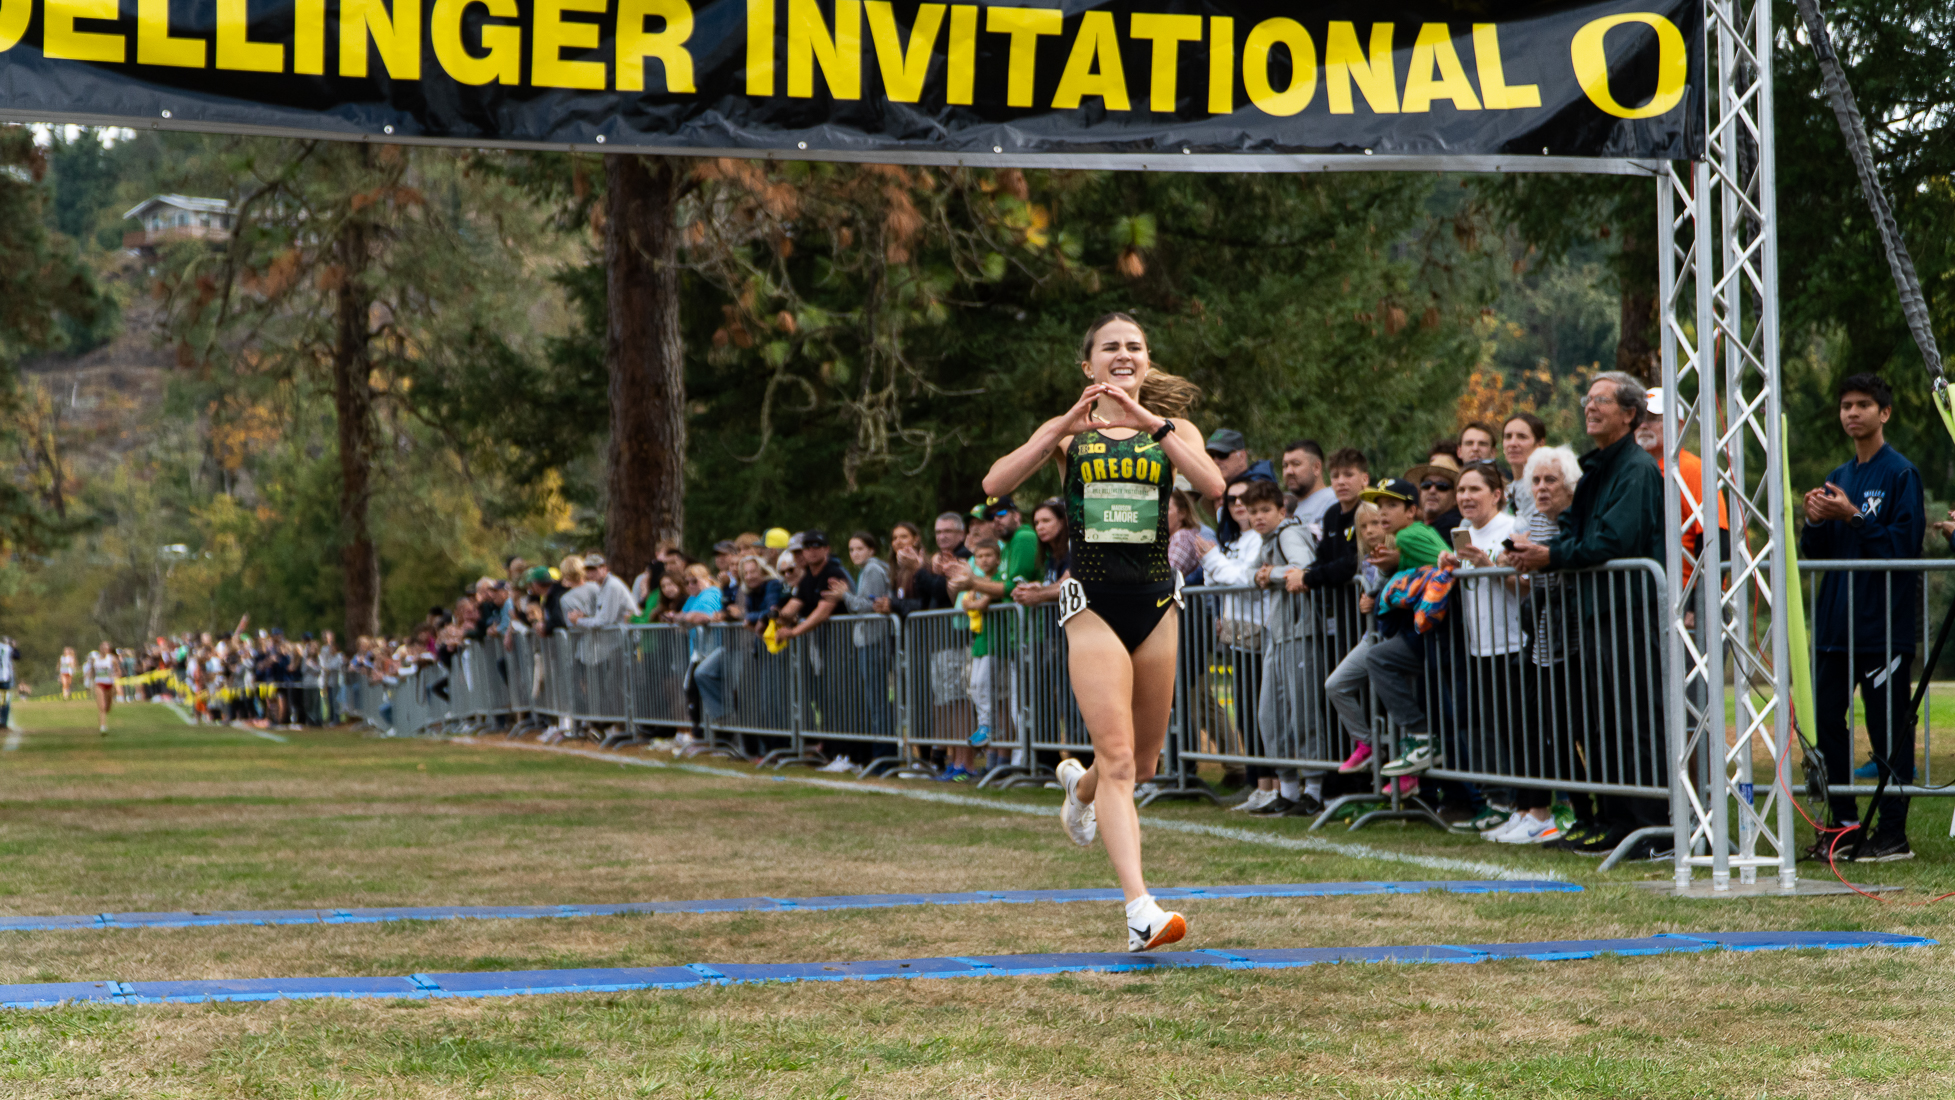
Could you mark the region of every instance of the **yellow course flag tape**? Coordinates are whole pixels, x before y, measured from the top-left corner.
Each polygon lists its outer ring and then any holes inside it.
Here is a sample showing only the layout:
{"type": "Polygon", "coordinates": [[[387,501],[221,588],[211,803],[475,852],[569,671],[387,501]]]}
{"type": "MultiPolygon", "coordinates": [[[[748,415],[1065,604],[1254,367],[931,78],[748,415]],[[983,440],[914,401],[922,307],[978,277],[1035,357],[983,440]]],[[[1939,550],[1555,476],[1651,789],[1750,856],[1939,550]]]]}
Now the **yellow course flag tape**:
{"type": "MultiPolygon", "coordinates": [[[[1812,721],[1815,715],[1808,628],[1799,562],[1787,444],[1789,428],[1786,418],[1781,416],[1781,472],[1784,504],[1783,541],[1786,575],[1786,609],[1788,657],[1792,664],[1794,720],[1812,721]]],[[[1950,422],[1951,435],[1955,435],[1955,422],[1950,422]]]]}

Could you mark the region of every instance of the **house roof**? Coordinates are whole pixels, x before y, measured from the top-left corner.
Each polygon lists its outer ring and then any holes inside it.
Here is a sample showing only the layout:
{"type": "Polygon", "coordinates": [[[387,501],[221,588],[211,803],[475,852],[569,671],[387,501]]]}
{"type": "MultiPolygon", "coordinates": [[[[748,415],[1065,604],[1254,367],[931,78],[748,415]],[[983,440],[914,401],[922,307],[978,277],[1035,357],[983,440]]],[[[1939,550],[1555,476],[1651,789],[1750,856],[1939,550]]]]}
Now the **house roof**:
{"type": "Polygon", "coordinates": [[[222,199],[166,194],[151,197],[131,209],[123,215],[124,219],[139,218],[155,206],[164,205],[195,213],[231,213],[230,203],[222,199]]]}

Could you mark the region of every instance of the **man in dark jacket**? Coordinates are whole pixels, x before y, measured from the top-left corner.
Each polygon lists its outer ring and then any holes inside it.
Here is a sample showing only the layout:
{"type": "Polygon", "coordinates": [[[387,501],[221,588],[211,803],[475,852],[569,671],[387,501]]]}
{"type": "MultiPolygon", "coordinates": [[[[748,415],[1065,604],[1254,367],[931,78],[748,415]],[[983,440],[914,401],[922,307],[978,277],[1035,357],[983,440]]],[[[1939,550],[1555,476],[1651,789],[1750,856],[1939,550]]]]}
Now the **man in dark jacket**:
{"type": "MultiPolygon", "coordinates": [[[[1858,688],[1864,707],[1874,763],[1863,779],[1884,776],[1890,786],[1914,781],[1915,716],[1908,704],[1919,597],[1918,572],[1831,572],[1823,574],[1814,615],[1816,739],[1827,764],[1828,784],[1849,782],[1852,763],[1852,693],[1858,688]]],[[[1917,468],[1884,441],[1884,426],[1892,412],[1892,391],[1878,375],[1858,374],[1845,379],[1837,389],[1841,425],[1855,445],[1856,457],[1834,470],[1823,487],[1806,493],[1803,504],[1807,521],[1801,540],[1801,555],[1808,560],[1911,560],[1921,557],[1926,518],[1922,480],[1917,468]]],[[[1850,833],[1836,850],[1864,863],[1913,858],[1906,833],[1907,798],[1882,797],[1870,839],[1850,833]]],[[[1836,826],[1861,821],[1854,798],[1835,795],[1828,808],[1836,826]]]]}
{"type": "MultiPolygon", "coordinates": [[[[1644,570],[1574,576],[1583,628],[1581,657],[1588,681],[1587,729],[1550,732],[1569,753],[1579,743],[1592,781],[1665,789],[1668,785],[1668,742],[1660,715],[1663,692],[1657,616],[1662,605],[1661,579],[1644,570]]],[[[1583,403],[1586,430],[1597,447],[1579,459],[1582,472],[1571,506],[1560,515],[1558,536],[1544,546],[1516,533],[1513,550],[1501,560],[1525,571],[1588,569],[1627,559],[1663,560],[1663,476],[1654,459],[1635,444],[1633,429],[1647,415],[1645,386],[1631,375],[1614,371],[1597,374],[1583,403]]],[[[1668,794],[1660,798],[1602,797],[1599,822],[1578,824],[1553,845],[1593,855],[1610,853],[1635,829],[1668,826],[1668,794]]],[[[1635,855],[1656,856],[1669,846],[1643,841],[1635,855]]]]}

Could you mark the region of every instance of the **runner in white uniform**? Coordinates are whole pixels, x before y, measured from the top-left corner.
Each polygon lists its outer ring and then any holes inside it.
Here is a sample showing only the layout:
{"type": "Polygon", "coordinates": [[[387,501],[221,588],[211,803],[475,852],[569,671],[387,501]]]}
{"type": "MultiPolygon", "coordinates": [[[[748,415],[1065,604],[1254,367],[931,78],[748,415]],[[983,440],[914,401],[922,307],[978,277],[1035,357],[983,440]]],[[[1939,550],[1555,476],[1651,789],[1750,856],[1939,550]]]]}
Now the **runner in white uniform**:
{"type": "Polygon", "coordinates": [[[119,663],[110,642],[103,641],[97,651],[91,652],[84,661],[82,671],[84,681],[92,685],[97,704],[101,733],[106,735],[108,717],[113,703],[119,663]]]}

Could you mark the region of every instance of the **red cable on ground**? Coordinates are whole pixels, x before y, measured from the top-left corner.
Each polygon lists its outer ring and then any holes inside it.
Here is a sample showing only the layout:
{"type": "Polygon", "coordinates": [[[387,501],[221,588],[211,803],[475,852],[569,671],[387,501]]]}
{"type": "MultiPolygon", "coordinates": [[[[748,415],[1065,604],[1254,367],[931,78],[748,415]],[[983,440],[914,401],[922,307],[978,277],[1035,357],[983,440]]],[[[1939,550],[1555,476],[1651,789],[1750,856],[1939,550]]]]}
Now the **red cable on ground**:
{"type": "MultiPolygon", "coordinates": [[[[1836,855],[1838,845],[1850,832],[1862,828],[1859,823],[1829,829],[1821,825],[1808,813],[1800,800],[1793,796],[1785,774],[1786,768],[1782,765],[1777,768],[1782,793],[1815,831],[1816,842],[1823,842],[1828,834],[1833,834],[1833,839],[1826,849],[1828,867],[1839,881],[1853,893],[1886,904],[1900,904],[1913,907],[1927,906],[1955,896],[1954,891],[1921,901],[1901,901],[1884,897],[1861,889],[1850,882],[1838,871],[1836,855]]],[[[1793,725],[1796,734],[1796,720],[1793,725]]]]}

